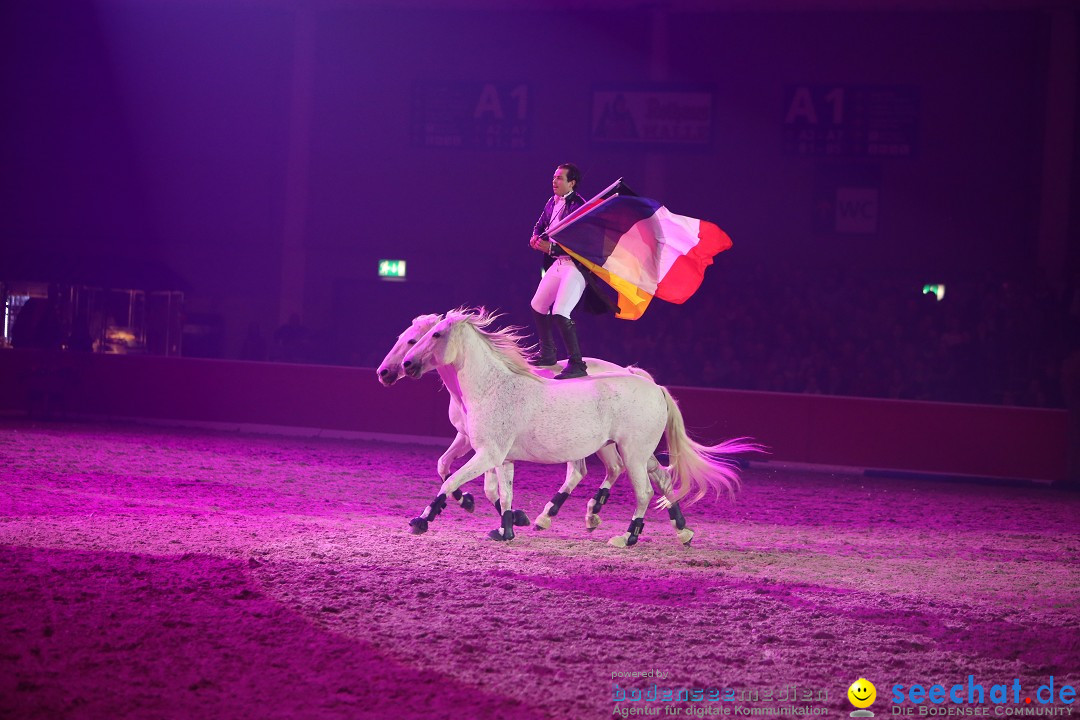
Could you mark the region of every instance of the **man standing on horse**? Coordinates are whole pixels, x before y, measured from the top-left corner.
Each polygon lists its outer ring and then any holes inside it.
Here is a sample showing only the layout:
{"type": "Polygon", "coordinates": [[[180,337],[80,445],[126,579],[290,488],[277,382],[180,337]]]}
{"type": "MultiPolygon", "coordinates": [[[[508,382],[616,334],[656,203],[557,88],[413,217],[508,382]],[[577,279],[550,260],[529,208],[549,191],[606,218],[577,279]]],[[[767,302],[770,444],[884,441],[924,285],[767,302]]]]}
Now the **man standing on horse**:
{"type": "Polygon", "coordinates": [[[575,190],[581,178],[581,170],[571,162],[557,166],[552,182],[553,197],[548,200],[540,217],[534,227],[530,243],[532,248],[545,253],[544,266],[546,272],[540,282],[532,299],[531,304],[539,336],[541,356],[532,364],[546,366],[555,365],[557,360],[552,325],[557,325],[569,358],[567,365],[555,378],[560,380],[581,377],[587,374],[571,314],[587,287],[585,273],[563,249],[547,238],[546,232],[551,226],[583,205],[586,200],[575,190]]]}

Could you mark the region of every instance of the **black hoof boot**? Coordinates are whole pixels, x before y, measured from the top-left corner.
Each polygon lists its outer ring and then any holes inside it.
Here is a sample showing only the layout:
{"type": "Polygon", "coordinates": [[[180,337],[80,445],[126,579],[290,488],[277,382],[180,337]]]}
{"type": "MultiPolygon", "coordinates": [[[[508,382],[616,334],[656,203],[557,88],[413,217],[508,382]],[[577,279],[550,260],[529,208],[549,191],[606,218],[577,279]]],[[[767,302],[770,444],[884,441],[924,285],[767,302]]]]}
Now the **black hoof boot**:
{"type": "Polygon", "coordinates": [[[670,521],[676,532],[677,536],[685,547],[690,547],[694,535],[693,531],[687,528],[685,517],[683,515],[679,503],[677,502],[668,509],[670,521]]]}
{"type": "Polygon", "coordinates": [[[420,516],[410,521],[411,532],[414,534],[422,534],[428,530],[429,521],[434,519],[446,506],[446,494],[439,494],[425,510],[421,514],[420,516]]]}
{"type": "Polygon", "coordinates": [[[668,510],[669,517],[672,524],[676,530],[683,530],[686,526],[686,521],[682,513],[679,503],[674,503],[668,510]]]}
{"type": "Polygon", "coordinates": [[[452,495],[459,504],[461,508],[470,513],[474,511],[475,505],[473,496],[469,493],[463,493],[460,489],[453,491],[452,495]]]}
{"type": "Polygon", "coordinates": [[[547,513],[549,517],[556,517],[561,507],[569,495],[569,493],[563,492],[558,492],[552,497],[551,502],[552,507],[547,513]]]}
{"type": "Polygon", "coordinates": [[[607,488],[601,487],[596,492],[594,496],[588,503],[588,514],[593,515],[599,515],[602,508],[608,500],[611,491],[607,488]]]}
{"type": "Polygon", "coordinates": [[[531,522],[527,514],[522,510],[513,510],[513,525],[519,527],[525,527],[530,526],[531,522]]]}
{"type": "Polygon", "coordinates": [[[514,524],[514,511],[508,510],[502,514],[502,521],[501,528],[493,530],[489,533],[488,537],[493,540],[498,541],[509,541],[514,539],[515,535],[513,528],[514,524]]]}
{"type": "Polygon", "coordinates": [[[628,529],[629,535],[626,541],[626,546],[629,547],[635,545],[638,541],[639,536],[643,530],[644,522],[644,518],[637,518],[632,521],[628,529]]]}
{"type": "Polygon", "coordinates": [[[446,508],[447,504],[447,500],[446,495],[441,493],[437,496],[421,515],[421,517],[432,520],[440,514],[442,510],[446,508]]]}

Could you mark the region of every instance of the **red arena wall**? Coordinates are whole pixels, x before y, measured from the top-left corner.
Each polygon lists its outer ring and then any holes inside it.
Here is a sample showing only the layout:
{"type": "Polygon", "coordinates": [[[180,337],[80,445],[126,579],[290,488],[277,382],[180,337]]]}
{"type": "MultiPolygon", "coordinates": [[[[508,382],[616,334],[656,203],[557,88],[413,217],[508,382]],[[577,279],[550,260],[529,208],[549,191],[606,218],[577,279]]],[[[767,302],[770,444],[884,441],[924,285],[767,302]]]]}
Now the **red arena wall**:
{"type": "MultiPolygon", "coordinates": [[[[61,417],[84,417],[316,429],[336,433],[450,437],[454,434],[447,418],[447,396],[434,375],[383,388],[372,369],[175,358],[8,350],[0,353],[0,413],[30,413],[61,417]]],[[[936,403],[679,387],[672,389],[683,411],[689,432],[700,441],[712,442],[736,436],[749,436],[769,447],[771,461],[1051,481],[1065,477],[1066,412],[1058,410],[936,403]]]]}

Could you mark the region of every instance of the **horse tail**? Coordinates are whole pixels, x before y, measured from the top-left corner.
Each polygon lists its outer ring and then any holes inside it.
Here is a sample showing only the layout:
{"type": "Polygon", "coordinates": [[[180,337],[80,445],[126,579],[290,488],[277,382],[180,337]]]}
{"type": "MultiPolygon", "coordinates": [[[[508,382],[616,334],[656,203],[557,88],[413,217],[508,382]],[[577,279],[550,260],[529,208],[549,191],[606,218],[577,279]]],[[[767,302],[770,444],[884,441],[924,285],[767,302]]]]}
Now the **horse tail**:
{"type": "Polygon", "coordinates": [[[707,446],[697,443],[688,436],[681,411],[666,387],[659,386],[664,396],[668,413],[665,435],[668,447],[669,463],[668,470],[672,478],[674,497],[671,502],[678,502],[694,491],[694,495],[685,502],[690,505],[704,497],[710,489],[718,496],[723,489],[733,496],[740,486],[739,465],[731,456],[739,453],[767,451],[764,447],[745,437],[732,439],[718,444],[707,446]]]}

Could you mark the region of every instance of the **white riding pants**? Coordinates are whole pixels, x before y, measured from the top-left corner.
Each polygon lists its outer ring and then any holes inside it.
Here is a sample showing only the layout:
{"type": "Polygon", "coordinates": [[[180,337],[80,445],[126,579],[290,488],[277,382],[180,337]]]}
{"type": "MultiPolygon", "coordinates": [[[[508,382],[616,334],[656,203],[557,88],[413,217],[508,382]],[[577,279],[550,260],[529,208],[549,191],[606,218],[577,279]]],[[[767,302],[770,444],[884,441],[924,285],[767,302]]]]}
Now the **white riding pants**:
{"type": "Polygon", "coordinates": [[[586,288],[586,280],[570,256],[559,256],[541,279],[531,302],[532,309],[541,314],[552,313],[569,318],[586,288]]]}

